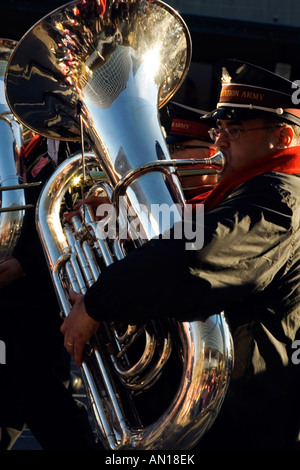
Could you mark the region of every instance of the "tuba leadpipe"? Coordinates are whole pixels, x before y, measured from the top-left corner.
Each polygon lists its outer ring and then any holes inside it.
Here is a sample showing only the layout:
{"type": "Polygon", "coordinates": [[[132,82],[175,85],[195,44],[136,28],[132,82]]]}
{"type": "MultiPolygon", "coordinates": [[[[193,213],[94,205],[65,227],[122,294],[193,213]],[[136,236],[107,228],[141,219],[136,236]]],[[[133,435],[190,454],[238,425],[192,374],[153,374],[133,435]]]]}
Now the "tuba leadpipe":
{"type": "Polygon", "coordinates": [[[210,169],[216,173],[222,173],[225,165],[225,158],[222,152],[219,151],[211,157],[203,159],[176,159],[150,162],[129,171],[121,178],[115,186],[112,201],[115,203],[122,194],[126,192],[127,187],[143,175],[148,173],[157,171],[164,172],[166,168],[171,167],[178,168],[183,166],[193,165],[197,166],[202,165],[204,168],[196,170],[198,174],[208,174],[208,170],[210,169]]]}
{"type": "MultiPolygon", "coordinates": [[[[158,117],[158,109],[170,99],[185,79],[191,58],[190,36],[183,20],[171,7],[157,0],[108,1],[100,4],[95,0],[72,2],[46,16],[23,37],[11,58],[6,83],[7,95],[11,108],[18,118],[37,133],[55,139],[80,140],[82,129],[84,139],[92,149],[92,153],[73,156],[62,163],[48,180],[41,193],[37,213],[37,226],[63,314],[67,317],[71,308],[68,289],[84,293],[108,265],[126,256],[129,244],[131,249],[161,233],[161,222],[151,211],[152,204],[176,205],[175,221],[181,221],[185,202],[181,187],[172,164],[161,164],[171,160],[158,117]],[[81,187],[86,187],[86,194],[106,194],[113,207],[120,207],[118,194],[125,197],[127,207],[137,216],[140,238],[135,239],[134,229],[121,211],[118,223],[128,231],[131,239],[107,238],[102,234],[106,227],[98,222],[89,205],[83,205],[81,213],[66,224],[62,219],[66,194],[81,194],[81,187]],[[104,171],[105,181],[93,182],[93,174],[104,171]],[[149,209],[146,222],[139,209],[141,205],[149,209]],[[160,162],[155,172],[153,162],[160,162]]],[[[106,448],[115,450],[138,449],[191,449],[212,424],[223,402],[227,390],[232,363],[232,343],[225,316],[221,313],[212,316],[207,321],[180,322],[170,319],[133,326],[104,321],[86,348],[82,372],[95,421],[97,434],[106,448]],[[161,390],[176,378],[178,388],[172,389],[169,399],[157,402],[157,386],[161,390]],[[213,378],[213,387],[209,387],[207,377],[213,378]],[[144,413],[151,408],[150,416],[144,413]]]]}
{"type": "MultiPolygon", "coordinates": [[[[173,167],[179,169],[178,173],[181,174],[192,175],[196,175],[219,174],[223,172],[225,164],[225,158],[222,152],[220,151],[211,157],[203,159],[190,158],[182,159],[174,159],[166,161],[160,161],[152,162],[136,169],[135,169],[133,173],[126,175],[125,180],[134,178],[135,172],[139,177],[141,173],[145,173],[153,171],[161,171],[165,167],[173,167]],[[202,166],[202,168],[193,169],[189,170],[180,170],[181,167],[190,166],[202,166]]],[[[98,172],[91,172],[92,178],[104,180],[106,179],[105,173],[102,170],[98,172]]]]}

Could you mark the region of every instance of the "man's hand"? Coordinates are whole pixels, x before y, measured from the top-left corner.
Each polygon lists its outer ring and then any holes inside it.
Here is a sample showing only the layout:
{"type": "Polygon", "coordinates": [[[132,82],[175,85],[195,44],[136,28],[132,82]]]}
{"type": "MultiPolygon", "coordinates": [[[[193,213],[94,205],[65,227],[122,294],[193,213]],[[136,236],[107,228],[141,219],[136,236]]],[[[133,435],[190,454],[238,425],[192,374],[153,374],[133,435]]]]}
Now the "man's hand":
{"type": "Polygon", "coordinates": [[[80,207],[85,204],[87,204],[92,207],[93,212],[96,216],[97,209],[99,205],[108,203],[108,199],[107,197],[91,195],[85,199],[75,204],[72,212],[65,212],[63,215],[66,221],[70,222],[73,216],[81,214],[80,213],[80,207]]]}
{"type": "Polygon", "coordinates": [[[74,304],[71,311],[65,320],[60,330],[64,335],[64,344],[69,353],[72,355],[78,367],[82,366],[82,358],[84,347],[89,340],[98,330],[100,322],[96,321],[87,314],[84,303],[84,295],[73,292],[70,292],[70,297],[74,304]]]}
{"type": "Polygon", "coordinates": [[[9,257],[2,258],[0,261],[0,288],[2,288],[9,284],[13,281],[19,278],[23,274],[23,270],[21,265],[17,259],[13,257],[9,256],[9,257]]]}

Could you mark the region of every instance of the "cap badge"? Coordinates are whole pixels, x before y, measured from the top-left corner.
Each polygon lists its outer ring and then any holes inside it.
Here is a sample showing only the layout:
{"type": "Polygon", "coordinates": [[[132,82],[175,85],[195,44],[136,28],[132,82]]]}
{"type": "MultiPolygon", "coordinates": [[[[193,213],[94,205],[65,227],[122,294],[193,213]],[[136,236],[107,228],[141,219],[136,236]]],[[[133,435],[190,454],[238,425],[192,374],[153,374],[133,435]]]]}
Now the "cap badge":
{"type": "Polygon", "coordinates": [[[231,77],[228,72],[226,68],[227,67],[222,67],[222,74],[221,81],[224,83],[230,83],[232,78],[231,77]]]}

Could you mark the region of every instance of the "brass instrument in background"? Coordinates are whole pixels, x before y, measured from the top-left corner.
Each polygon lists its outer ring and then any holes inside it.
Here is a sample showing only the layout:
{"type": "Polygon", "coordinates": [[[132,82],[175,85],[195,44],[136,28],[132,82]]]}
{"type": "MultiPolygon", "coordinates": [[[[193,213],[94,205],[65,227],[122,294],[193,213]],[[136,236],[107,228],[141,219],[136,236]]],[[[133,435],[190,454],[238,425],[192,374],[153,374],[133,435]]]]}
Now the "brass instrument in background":
{"type": "Polygon", "coordinates": [[[22,126],[18,123],[11,111],[6,101],[4,79],[6,69],[9,58],[17,42],[9,39],[0,39],[0,260],[12,254],[21,233],[26,206],[23,179],[23,173],[21,157],[21,152],[24,139],[22,126]]]}
{"type": "MultiPolygon", "coordinates": [[[[161,233],[161,223],[150,210],[153,204],[176,205],[175,221],[181,222],[185,201],[161,129],[158,111],[173,95],[186,77],[191,57],[190,37],[184,21],[171,7],[157,0],[106,1],[87,0],[70,3],[56,10],[37,23],[22,39],[12,55],[6,79],[7,96],[12,110],[20,121],[39,134],[55,139],[69,140],[84,139],[93,151],[70,157],[59,166],[42,191],[37,212],[37,225],[60,303],[66,317],[71,308],[68,292],[70,287],[83,294],[106,266],[127,255],[128,250],[161,233]],[[75,195],[104,194],[120,213],[117,221],[127,229],[129,224],[120,211],[119,197],[126,197],[126,207],[138,218],[139,236],[129,231],[130,239],[109,239],[100,235],[101,228],[89,206],[84,205],[81,215],[73,217],[71,224],[63,221],[67,194],[74,199],[75,195]],[[147,221],[138,209],[142,206],[147,208],[147,221]],[[96,181],[103,170],[106,180],[96,181]]],[[[225,397],[232,365],[232,342],[227,323],[222,313],[210,317],[207,321],[175,322],[170,311],[170,319],[134,325],[103,322],[98,333],[87,346],[82,371],[98,435],[106,448],[115,450],[132,449],[191,449],[213,423],[225,397]]],[[[157,282],[163,283],[157,272],[157,282]]]]}

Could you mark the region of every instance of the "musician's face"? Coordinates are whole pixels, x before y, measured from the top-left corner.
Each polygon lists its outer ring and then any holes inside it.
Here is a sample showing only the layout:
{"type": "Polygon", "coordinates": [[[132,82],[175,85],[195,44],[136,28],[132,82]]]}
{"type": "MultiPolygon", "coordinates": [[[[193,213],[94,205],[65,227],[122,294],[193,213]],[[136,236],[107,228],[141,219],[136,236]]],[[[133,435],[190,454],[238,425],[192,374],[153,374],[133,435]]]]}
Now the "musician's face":
{"type": "Polygon", "coordinates": [[[259,159],[272,151],[276,148],[277,142],[276,134],[280,128],[271,127],[262,119],[253,119],[244,121],[222,120],[218,120],[216,128],[221,132],[215,141],[216,148],[224,154],[226,161],[226,165],[221,177],[226,176],[236,170],[251,162],[259,159]]]}

